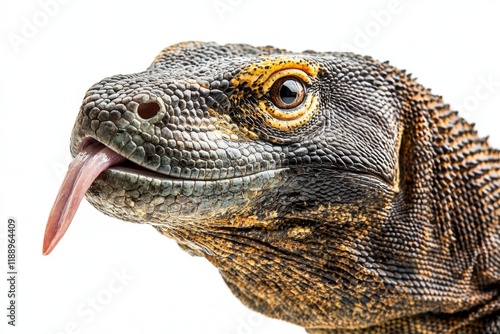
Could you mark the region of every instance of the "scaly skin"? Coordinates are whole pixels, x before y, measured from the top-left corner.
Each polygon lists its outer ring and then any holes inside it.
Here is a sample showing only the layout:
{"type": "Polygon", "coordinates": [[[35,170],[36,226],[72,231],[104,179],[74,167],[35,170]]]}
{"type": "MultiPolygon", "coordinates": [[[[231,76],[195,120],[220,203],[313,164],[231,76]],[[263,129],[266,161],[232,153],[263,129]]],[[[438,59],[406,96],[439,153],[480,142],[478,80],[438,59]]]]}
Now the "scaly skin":
{"type": "Polygon", "coordinates": [[[87,93],[73,131],[71,149],[73,156],[92,141],[99,141],[133,162],[107,169],[95,180],[86,197],[101,212],[127,221],[150,224],[193,254],[203,256],[216,266],[232,291],[244,304],[261,313],[303,326],[311,333],[500,333],[500,153],[477,136],[473,126],[406,74],[385,63],[349,53],[294,53],[270,47],[184,43],[165,48],[147,70],[138,74],[113,76],[95,84],[87,93]],[[281,77],[304,83],[304,99],[295,107],[282,106],[281,77]]]}

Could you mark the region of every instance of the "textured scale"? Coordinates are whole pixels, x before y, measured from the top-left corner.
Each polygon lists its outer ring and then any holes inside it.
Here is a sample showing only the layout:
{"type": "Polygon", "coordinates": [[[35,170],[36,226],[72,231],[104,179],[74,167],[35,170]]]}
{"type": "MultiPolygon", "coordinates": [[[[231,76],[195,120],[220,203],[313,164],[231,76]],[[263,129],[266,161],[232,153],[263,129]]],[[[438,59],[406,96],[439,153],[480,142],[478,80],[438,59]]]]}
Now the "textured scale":
{"type": "Polygon", "coordinates": [[[72,133],[71,152],[75,156],[91,144],[105,146],[128,160],[107,168],[88,189],[87,200],[103,213],[131,222],[152,224],[160,233],[174,239],[191,254],[205,257],[217,268],[234,294],[247,306],[266,315],[304,326],[309,333],[500,333],[500,155],[472,127],[437,96],[421,86],[405,72],[371,58],[347,53],[290,52],[270,47],[253,47],[248,45],[189,42],[165,48],[145,72],[109,77],[92,86],[86,95],[72,133]],[[304,99],[296,108],[282,109],[274,104],[272,85],[281,78],[292,78],[305,87],[304,99]]]}

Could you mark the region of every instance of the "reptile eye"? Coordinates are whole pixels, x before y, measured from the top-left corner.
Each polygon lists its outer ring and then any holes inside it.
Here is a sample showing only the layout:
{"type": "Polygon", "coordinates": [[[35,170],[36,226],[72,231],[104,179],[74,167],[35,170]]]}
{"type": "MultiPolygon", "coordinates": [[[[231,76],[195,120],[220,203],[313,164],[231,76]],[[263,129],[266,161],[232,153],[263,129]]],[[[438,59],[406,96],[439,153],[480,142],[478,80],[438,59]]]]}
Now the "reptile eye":
{"type": "Polygon", "coordinates": [[[279,108],[284,109],[290,109],[294,108],[298,106],[304,101],[305,95],[305,88],[304,84],[302,80],[298,78],[289,76],[278,79],[274,82],[269,92],[270,98],[273,104],[279,108]]]}
{"type": "Polygon", "coordinates": [[[256,82],[262,95],[258,95],[258,110],[261,111],[266,123],[274,128],[286,131],[291,130],[307,123],[318,110],[319,97],[311,88],[314,84],[314,75],[308,73],[300,68],[286,68],[271,73],[259,78],[263,82],[256,82]]]}

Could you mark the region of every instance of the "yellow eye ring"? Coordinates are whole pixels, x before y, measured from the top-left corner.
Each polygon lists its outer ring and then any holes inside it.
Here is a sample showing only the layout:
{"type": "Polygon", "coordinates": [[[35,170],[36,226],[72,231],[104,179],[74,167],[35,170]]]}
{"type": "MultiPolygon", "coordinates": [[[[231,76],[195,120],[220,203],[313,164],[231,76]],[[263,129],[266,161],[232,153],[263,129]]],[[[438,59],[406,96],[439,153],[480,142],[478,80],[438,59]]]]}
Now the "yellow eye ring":
{"type": "Polygon", "coordinates": [[[309,75],[299,69],[290,68],[278,71],[270,75],[262,85],[263,90],[268,98],[259,101],[259,108],[267,113],[266,122],[273,127],[283,130],[289,130],[308,122],[316,111],[318,104],[317,98],[312,94],[307,94],[307,86],[312,84],[309,75]]]}
{"type": "Polygon", "coordinates": [[[303,70],[291,68],[278,71],[270,75],[266,81],[262,85],[264,91],[273,105],[269,105],[263,110],[267,110],[270,115],[280,120],[294,120],[304,115],[307,111],[307,101],[310,100],[306,93],[306,85],[310,85],[311,81],[308,75],[303,70]],[[284,95],[289,95],[283,101],[284,95]],[[286,84],[289,87],[282,87],[286,84]]]}

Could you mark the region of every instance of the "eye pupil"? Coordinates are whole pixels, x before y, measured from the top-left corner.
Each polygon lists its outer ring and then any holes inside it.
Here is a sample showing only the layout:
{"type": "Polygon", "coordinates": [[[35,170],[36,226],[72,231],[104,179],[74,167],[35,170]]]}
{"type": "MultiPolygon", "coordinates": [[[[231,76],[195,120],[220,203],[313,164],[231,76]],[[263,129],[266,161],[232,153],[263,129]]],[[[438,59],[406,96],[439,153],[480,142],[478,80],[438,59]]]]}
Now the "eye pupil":
{"type": "Polygon", "coordinates": [[[305,88],[303,82],[298,78],[289,76],[278,79],[271,87],[269,95],[272,103],[276,106],[281,109],[290,109],[294,108],[298,106],[304,101],[305,93],[305,88]]]}
{"type": "Polygon", "coordinates": [[[293,104],[293,103],[298,97],[299,87],[297,82],[293,80],[286,80],[282,85],[280,88],[279,93],[280,99],[286,104],[293,104]]]}

